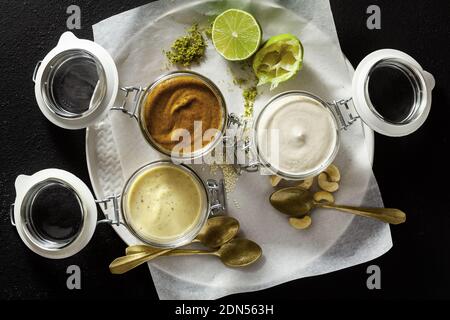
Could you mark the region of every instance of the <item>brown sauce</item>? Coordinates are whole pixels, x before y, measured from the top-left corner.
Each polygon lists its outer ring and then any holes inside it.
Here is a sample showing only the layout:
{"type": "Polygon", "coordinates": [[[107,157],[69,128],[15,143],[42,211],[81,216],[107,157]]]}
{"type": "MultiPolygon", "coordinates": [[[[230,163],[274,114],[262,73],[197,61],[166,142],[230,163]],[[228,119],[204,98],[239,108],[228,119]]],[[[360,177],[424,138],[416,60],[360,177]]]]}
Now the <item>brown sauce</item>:
{"type": "Polygon", "coordinates": [[[223,114],[221,102],[217,96],[209,86],[203,81],[194,76],[187,76],[186,75],[166,79],[154,87],[149,93],[146,98],[143,111],[144,126],[147,132],[151,137],[153,141],[164,149],[170,152],[177,146],[178,151],[182,140],[184,150],[180,153],[186,154],[185,150],[189,150],[193,152],[201,149],[210,143],[216,135],[207,139],[203,138],[206,130],[211,129],[222,130],[223,114]],[[188,131],[191,137],[190,141],[180,138],[177,129],[184,129],[188,131]],[[201,121],[201,128],[194,128],[194,121],[201,121]]]}

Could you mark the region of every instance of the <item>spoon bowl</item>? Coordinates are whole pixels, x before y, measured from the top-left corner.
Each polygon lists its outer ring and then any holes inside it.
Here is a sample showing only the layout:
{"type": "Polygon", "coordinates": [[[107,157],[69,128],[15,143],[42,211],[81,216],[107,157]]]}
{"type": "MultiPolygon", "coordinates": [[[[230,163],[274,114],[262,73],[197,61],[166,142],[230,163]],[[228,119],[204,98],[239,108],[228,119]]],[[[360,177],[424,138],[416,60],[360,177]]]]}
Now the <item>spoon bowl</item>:
{"type": "Polygon", "coordinates": [[[143,252],[127,255],[123,257],[116,258],[109,266],[111,273],[116,274],[122,274],[144,263],[154,259],[160,256],[175,256],[198,255],[213,255],[219,257],[224,264],[230,267],[242,267],[247,266],[257,261],[261,257],[262,253],[261,247],[251,240],[245,239],[233,239],[214,251],[187,249],[162,250],[155,253],[149,253],[143,252]]]}
{"type": "Polygon", "coordinates": [[[313,200],[312,193],[305,189],[297,187],[288,187],[274,192],[270,197],[270,202],[272,206],[281,212],[290,216],[302,217],[309,213],[315,206],[313,200]]]}
{"type": "Polygon", "coordinates": [[[260,246],[254,242],[250,240],[246,239],[235,239],[223,245],[216,253],[224,264],[230,267],[242,267],[247,266],[253,263],[259,259],[262,254],[262,250],[260,246]]]}
{"type": "Polygon", "coordinates": [[[287,215],[295,217],[302,217],[309,213],[313,209],[317,207],[333,209],[365,217],[376,219],[386,223],[395,224],[400,224],[406,222],[406,214],[399,209],[387,208],[369,208],[338,205],[328,202],[316,202],[313,197],[313,193],[308,190],[298,187],[289,187],[274,192],[270,197],[270,202],[274,208],[287,215]]]}
{"type": "Polygon", "coordinates": [[[207,247],[212,248],[217,248],[233,239],[237,234],[239,230],[240,226],[238,220],[232,217],[228,216],[216,216],[208,219],[205,225],[197,236],[194,240],[195,242],[199,242],[207,247]]]}

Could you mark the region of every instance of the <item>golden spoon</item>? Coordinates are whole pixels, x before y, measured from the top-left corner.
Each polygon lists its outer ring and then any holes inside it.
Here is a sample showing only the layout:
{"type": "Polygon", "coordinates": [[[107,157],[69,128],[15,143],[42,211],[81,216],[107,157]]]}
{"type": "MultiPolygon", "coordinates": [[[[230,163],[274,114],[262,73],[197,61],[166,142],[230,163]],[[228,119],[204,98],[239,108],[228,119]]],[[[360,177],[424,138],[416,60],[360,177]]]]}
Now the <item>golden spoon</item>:
{"type": "Polygon", "coordinates": [[[195,250],[187,249],[178,249],[174,250],[167,255],[171,256],[175,256],[194,255],[198,254],[205,255],[213,255],[219,257],[224,264],[230,267],[242,267],[247,266],[253,263],[259,259],[262,254],[262,250],[260,246],[254,242],[250,240],[243,238],[238,238],[224,244],[218,249],[214,251],[195,250]]]}
{"type": "Polygon", "coordinates": [[[163,255],[170,252],[174,249],[164,249],[162,250],[158,249],[159,251],[147,253],[148,252],[143,252],[119,257],[112,261],[109,267],[111,274],[122,274],[150,260],[163,255]]]}
{"type": "Polygon", "coordinates": [[[314,201],[312,193],[305,189],[297,187],[288,187],[274,192],[270,197],[270,204],[281,212],[291,216],[300,217],[304,216],[316,207],[334,209],[353,214],[366,217],[377,219],[384,222],[392,224],[399,224],[406,221],[406,214],[400,210],[388,208],[367,208],[337,205],[327,202],[318,202],[314,201]]]}
{"type": "Polygon", "coordinates": [[[224,264],[230,267],[241,267],[250,265],[259,259],[262,254],[262,250],[259,245],[252,241],[247,239],[234,239],[222,245],[219,249],[212,251],[185,249],[163,250],[154,254],[142,253],[138,253],[117,258],[109,266],[111,273],[116,274],[122,274],[145,262],[149,261],[164,254],[167,256],[202,255],[213,255],[219,257],[224,264]]]}
{"type": "MultiPolygon", "coordinates": [[[[240,228],[239,223],[235,218],[228,216],[218,216],[208,219],[200,232],[192,242],[192,243],[199,242],[210,248],[216,248],[229,241],[236,236],[240,228]]],[[[148,245],[133,245],[126,248],[126,255],[146,252],[147,253],[155,253],[161,251],[161,249],[152,247],[148,245]]]]}
{"type": "MultiPolygon", "coordinates": [[[[235,237],[239,230],[239,222],[234,218],[227,216],[217,216],[209,219],[204,226],[193,242],[201,242],[210,248],[218,247],[235,237]]],[[[136,255],[134,260],[125,266],[124,267],[125,272],[146,262],[149,257],[152,258],[165,255],[174,249],[164,249],[156,248],[146,245],[134,245],[136,246],[131,246],[126,249],[126,255],[136,255]]],[[[119,257],[111,263],[110,268],[114,265],[120,270],[119,266],[128,261],[123,259],[125,257],[119,257]]]]}

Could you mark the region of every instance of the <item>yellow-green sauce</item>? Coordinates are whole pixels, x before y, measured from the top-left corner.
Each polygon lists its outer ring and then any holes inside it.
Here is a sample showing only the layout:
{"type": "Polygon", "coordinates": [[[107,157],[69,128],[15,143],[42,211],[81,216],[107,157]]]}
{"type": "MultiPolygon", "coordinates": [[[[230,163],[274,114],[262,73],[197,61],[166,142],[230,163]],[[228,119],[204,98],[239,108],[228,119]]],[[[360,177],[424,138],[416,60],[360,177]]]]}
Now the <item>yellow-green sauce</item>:
{"type": "Polygon", "coordinates": [[[200,183],[192,175],[180,168],[168,164],[150,168],[139,175],[130,187],[127,198],[127,219],[132,228],[143,238],[158,242],[168,242],[179,238],[191,231],[198,223],[203,213],[206,200],[205,192],[200,183]]]}

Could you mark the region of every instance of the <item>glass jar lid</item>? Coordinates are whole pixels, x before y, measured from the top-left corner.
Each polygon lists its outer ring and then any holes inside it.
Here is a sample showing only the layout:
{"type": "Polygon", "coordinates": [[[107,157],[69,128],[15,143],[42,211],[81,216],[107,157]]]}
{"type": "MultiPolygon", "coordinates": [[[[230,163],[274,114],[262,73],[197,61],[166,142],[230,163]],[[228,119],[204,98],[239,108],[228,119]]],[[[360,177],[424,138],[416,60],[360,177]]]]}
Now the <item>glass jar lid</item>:
{"type": "Polygon", "coordinates": [[[97,211],[96,202],[89,189],[80,179],[68,172],[56,169],[47,169],[38,172],[31,176],[22,175],[18,176],[15,183],[16,197],[11,218],[23,242],[34,252],[47,258],[58,259],[69,257],[77,253],[85,247],[92,237],[97,223],[97,211]]]}
{"type": "Polygon", "coordinates": [[[66,32],[61,37],[56,47],[48,53],[42,62],[38,63],[33,78],[35,82],[35,94],[38,105],[45,116],[52,122],[58,126],[69,129],[78,129],[86,127],[96,121],[100,120],[115,101],[118,90],[118,73],[113,60],[106,50],[94,42],[77,38],[70,32],[66,32]]]}
{"type": "Polygon", "coordinates": [[[422,69],[418,62],[408,55],[398,50],[384,49],[373,52],[363,59],[356,69],[352,83],[352,96],[355,109],[362,120],[371,128],[379,133],[389,136],[405,136],[417,130],[425,121],[430,111],[432,96],[431,92],[435,84],[433,76],[422,69]]]}

